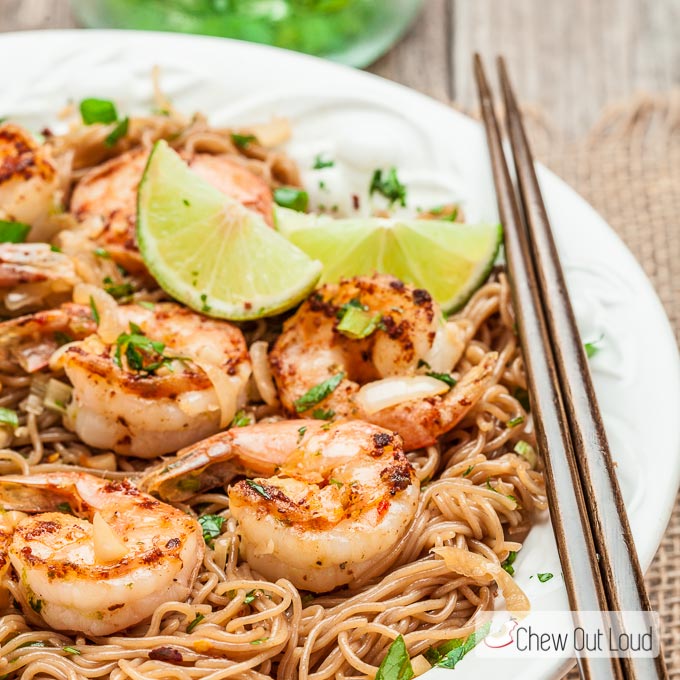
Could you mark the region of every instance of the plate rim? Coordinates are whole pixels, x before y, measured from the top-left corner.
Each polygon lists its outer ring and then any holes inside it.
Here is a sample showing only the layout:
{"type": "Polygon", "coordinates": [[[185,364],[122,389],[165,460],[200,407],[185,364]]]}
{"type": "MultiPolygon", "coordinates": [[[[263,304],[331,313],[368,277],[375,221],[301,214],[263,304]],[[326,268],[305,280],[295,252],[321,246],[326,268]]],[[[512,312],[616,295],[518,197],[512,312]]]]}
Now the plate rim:
{"type": "MultiPolygon", "coordinates": [[[[302,65],[308,64],[318,68],[343,74],[368,82],[373,81],[396,92],[405,97],[413,97],[424,105],[436,107],[457,119],[480,128],[482,124],[473,118],[428,95],[378,75],[290,50],[233,39],[199,35],[152,31],[139,31],[120,29],[48,29],[44,30],[18,31],[0,34],[0,50],[4,49],[5,44],[14,40],[30,42],[38,37],[43,40],[71,38],[76,42],[93,39],[98,36],[112,40],[141,40],[158,41],[170,44],[179,42],[196,43],[210,43],[221,46],[229,45],[236,49],[262,53],[268,59],[284,54],[285,58],[302,65]]],[[[545,166],[537,163],[539,179],[549,181],[569,195],[571,201],[576,201],[607,233],[607,237],[616,241],[619,249],[629,260],[629,265],[636,270],[638,281],[643,282],[645,299],[654,308],[650,310],[657,318],[657,336],[654,342],[663,345],[663,350],[676,366],[665,376],[672,391],[672,397],[680,412],[680,357],[676,340],[668,316],[652,283],[635,257],[618,234],[594,208],[566,182],[545,166]]],[[[652,528],[654,549],[641,556],[642,567],[646,570],[656,554],[674,507],[677,490],[680,485],[680,457],[676,456],[674,469],[665,475],[672,481],[665,487],[664,509],[652,528]]],[[[559,677],[573,665],[573,661],[554,660],[548,671],[549,677],[559,677]]],[[[680,429],[676,428],[672,445],[676,453],[680,452],[680,429]]],[[[162,54],[158,54],[158,61],[162,63],[162,54]]],[[[50,49],[46,42],[44,50],[50,49]]]]}

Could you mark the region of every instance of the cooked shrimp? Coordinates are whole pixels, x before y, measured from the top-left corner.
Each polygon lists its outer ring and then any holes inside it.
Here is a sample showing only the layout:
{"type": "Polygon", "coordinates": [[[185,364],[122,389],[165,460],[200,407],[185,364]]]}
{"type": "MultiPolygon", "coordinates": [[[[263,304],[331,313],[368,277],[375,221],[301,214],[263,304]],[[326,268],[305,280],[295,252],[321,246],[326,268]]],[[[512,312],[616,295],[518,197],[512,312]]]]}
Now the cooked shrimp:
{"type": "Polygon", "coordinates": [[[62,182],[57,164],[51,156],[50,150],[44,146],[40,146],[28,131],[14,124],[7,123],[0,125],[0,218],[11,221],[21,222],[32,226],[28,236],[29,240],[46,242],[53,236],[57,228],[56,222],[51,219],[54,213],[60,209],[62,182]]]}
{"type": "Polygon", "coordinates": [[[402,436],[407,451],[436,443],[437,438],[454,427],[483,394],[491,379],[497,356],[495,352],[488,353],[480,363],[461,377],[456,384],[450,374],[464,351],[462,333],[455,322],[446,322],[437,305],[426,291],[413,288],[390,276],[376,275],[372,277],[359,277],[323,286],[310,297],[286,323],[270,355],[272,371],[283,405],[290,414],[308,415],[317,410],[321,417],[356,418],[369,421],[397,432],[402,436]]]}
{"type": "Polygon", "coordinates": [[[135,304],[98,310],[102,317],[98,333],[66,346],[53,358],[52,367],[64,369],[74,388],[73,399],[67,410],[64,423],[88,445],[112,450],[121,454],[148,458],[179,449],[214,433],[229,423],[246,400],[246,387],[251,370],[246,343],[241,331],[231,323],[207,318],[173,303],[158,303],[151,310],[135,304]],[[104,337],[103,324],[108,324],[110,337],[104,337]]]}
{"type": "Polygon", "coordinates": [[[46,368],[49,364],[50,359],[59,346],[72,341],[85,338],[95,332],[97,327],[89,307],[72,303],[64,303],[58,308],[40,311],[5,321],[0,324],[0,360],[6,363],[16,361],[26,371],[30,373],[46,368]]]}
{"type": "Polygon", "coordinates": [[[83,473],[65,472],[0,477],[0,505],[6,509],[36,513],[14,522],[15,526],[4,531],[8,557],[14,572],[8,585],[28,618],[39,625],[41,618],[51,629],[80,632],[92,636],[106,636],[141,622],[168,601],[184,601],[190,593],[203,558],[204,546],[201,529],[197,521],[186,514],[139,491],[129,482],[108,481],[83,473]]]}
{"type": "Polygon", "coordinates": [[[228,490],[231,514],[238,521],[242,555],[252,568],[270,580],[286,578],[297,587],[323,593],[342,585],[356,583],[368,569],[373,569],[405,532],[414,516],[419,497],[419,483],[404,453],[399,436],[369,423],[354,421],[323,424],[317,420],[292,420],[234,428],[179,452],[176,460],[147,475],[141,486],[148,491],[169,499],[184,498],[228,480],[238,471],[257,475],[237,483],[228,490]]]}
{"type": "MultiPolygon", "coordinates": [[[[71,200],[71,210],[79,221],[88,223],[91,237],[109,252],[112,258],[131,273],[145,271],[136,244],[136,210],[137,188],[149,156],[149,149],[137,148],[116,157],[92,170],[79,181],[74,190],[71,200]]],[[[213,155],[204,153],[182,154],[190,167],[221,191],[240,201],[246,206],[261,213],[267,222],[272,224],[273,206],[272,192],[266,182],[254,174],[227,154],[213,155]]]]}
{"type": "Polygon", "coordinates": [[[72,260],[62,253],[57,252],[48,245],[43,243],[22,244],[2,243],[0,247],[0,286],[5,307],[11,311],[34,306],[49,306],[58,303],[65,293],[69,293],[79,280],[72,260]]]}

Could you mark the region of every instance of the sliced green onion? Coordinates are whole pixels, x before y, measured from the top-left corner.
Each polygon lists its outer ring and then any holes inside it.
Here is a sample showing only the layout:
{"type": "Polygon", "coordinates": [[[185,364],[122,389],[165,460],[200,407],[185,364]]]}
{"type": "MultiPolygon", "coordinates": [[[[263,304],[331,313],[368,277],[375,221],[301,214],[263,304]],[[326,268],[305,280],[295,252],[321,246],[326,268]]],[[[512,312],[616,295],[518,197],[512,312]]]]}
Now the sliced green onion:
{"type": "Polygon", "coordinates": [[[68,384],[52,378],[48,381],[44,398],[44,405],[47,409],[61,413],[66,413],[66,407],[71,399],[73,388],[68,384]]]}
{"type": "Polygon", "coordinates": [[[245,412],[245,410],[241,409],[235,415],[230,427],[244,427],[250,424],[251,420],[249,416],[245,412]]]}
{"type": "Polygon", "coordinates": [[[31,228],[30,225],[21,222],[2,220],[0,220],[0,243],[23,243],[31,228]]]}
{"type": "Polygon", "coordinates": [[[524,421],[524,417],[522,416],[518,416],[508,420],[506,423],[506,427],[508,428],[512,428],[523,423],[524,421]]]}
{"type": "MultiPolygon", "coordinates": [[[[335,411],[332,409],[328,409],[318,408],[313,410],[312,415],[313,419],[329,421],[335,416],[335,411]]],[[[325,424],[322,428],[327,430],[330,426],[330,423],[325,424]]]]}
{"type": "Polygon", "coordinates": [[[518,454],[524,457],[529,463],[532,468],[536,466],[538,459],[537,455],[533,447],[527,442],[523,440],[519,440],[514,447],[514,451],[518,454]]]}
{"type": "Polygon", "coordinates": [[[510,551],[507,558],[501,565],[504,570],[510,575],[514,575],[515,570],[513,565],[516,559],[517,553],[516,551],[510,551]]]}
{"type": "Polygon", "coordinates": [[[542,583],[546,582],[552,579],[554,576],[553,574],[548,572],[549,573],[538,573],[537,576],[538,580],[542,583]]]}
{"type": "Polygon", "coordinates": [[[367,337],[373,333],[377,328],[382,317],[380,313],[374,314],[354,306],[348,306],[337,326],[337,330],[352,339],[362,339],[367,337]]]}
{"type": "Polygon", "coordinates": [[[309,195],[305,190],[292,187],[280,187],[274,190],[274,199],[277,204],[282,207],[287,208],[301,212],[306,212],[309,201],[309,195]]]}
{"type": "Polygon", "coordinates": [[[119,118],[115,106],[112,101],[95,98],[86,98],[80,102],[80,112],[84,124],[89,125],[96,123],[113,123],[119,118]]]}
{"type": "Polygon", "coordinates": [[[18,416],[17,412],[15,410],[3,407],[0,407],[0,425],[7,425],[14,429],[18,427],[19,423],[18,416]]]}

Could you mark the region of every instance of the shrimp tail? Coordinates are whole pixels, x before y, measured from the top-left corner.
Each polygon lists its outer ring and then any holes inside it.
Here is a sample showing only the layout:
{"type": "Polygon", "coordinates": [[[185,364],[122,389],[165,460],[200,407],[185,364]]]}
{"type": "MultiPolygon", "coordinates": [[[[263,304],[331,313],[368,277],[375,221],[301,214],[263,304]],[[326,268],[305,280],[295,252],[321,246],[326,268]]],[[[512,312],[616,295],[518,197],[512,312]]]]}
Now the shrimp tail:
{"type": "Polygon", "coordinates": [[[165,462],[145,474],[140,483],[140,489],[149,494],[169,502],[181,502],[209,489],[228,484],[241,470],[235,459],[235,449],[232,438],[228,431],[214,435],[199,444],[201,446],[190,446],[179,451],[174,459],[169,462],[165,462]]]}
{"type": "Polygon", "coordinates": [[[488,352],[478,364],[465,373],[452,389],[440,401],[432,400],[414,401],[380,411],[372,416],[372,421],[387,429],[402,433],[406,450],[412,450],[435,444],[440,436],[452,429],[479,401],[492,381],[498,358],[498,352],[488,352]]]}

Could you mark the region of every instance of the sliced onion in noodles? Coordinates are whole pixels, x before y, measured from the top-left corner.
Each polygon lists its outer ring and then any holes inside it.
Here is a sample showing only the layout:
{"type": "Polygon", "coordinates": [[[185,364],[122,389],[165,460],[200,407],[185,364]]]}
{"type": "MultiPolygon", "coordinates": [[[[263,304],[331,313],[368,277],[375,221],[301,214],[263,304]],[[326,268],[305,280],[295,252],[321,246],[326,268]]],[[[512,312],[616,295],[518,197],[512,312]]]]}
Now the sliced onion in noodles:
{"type": "Polygon", "coordinates": [[[423,375],[391,377],[367,383],[360,388],[356,398],[358,405],[369,415],[384,409],[407,401],[435,396],[446,392],[450,389],[449,385],[438,379],[423,375]]]}
{"type": "Polygon", "coordinates": [[[261,146],[268,147],[276,146],[289,140],[292,133],[290,122],[287,118],[278,117],[274,117],[267,123],[258,124],[248,126],[247,132],[255,136],[258,142],[261,146]]]}
{"type": "Polygon", "coordinates": [[[264,341],[257,341],[251,344],[249,351],[251,359],[254,381],[260,396],[264,402],[270,406],[277,406],[279,402],[270,367],[268,357],[268,343],[264,341]]]}
{"type": "Polygon", "coordinates": [[[90,284],[79,283],[74,289],[73,298],[74,302],[88,306],[94,304],[99,316],[99,321],[97,333],[105,344],[114,344],[119,336],[127,330],[120,317],[116,300],[102,289],[90,284]]]}
{"type": "Polygon", "coordinates": [[[445,546],[431,549],[434,553],[443,558],[447,567],[456,573],[476,580],[496,582],[505,599],[508,611],[518,615],[518,618],[523,618],[530,610],[530,601],[514,580],[500,565],[489,560],[480,555],[458,548],[445,546]]]}

